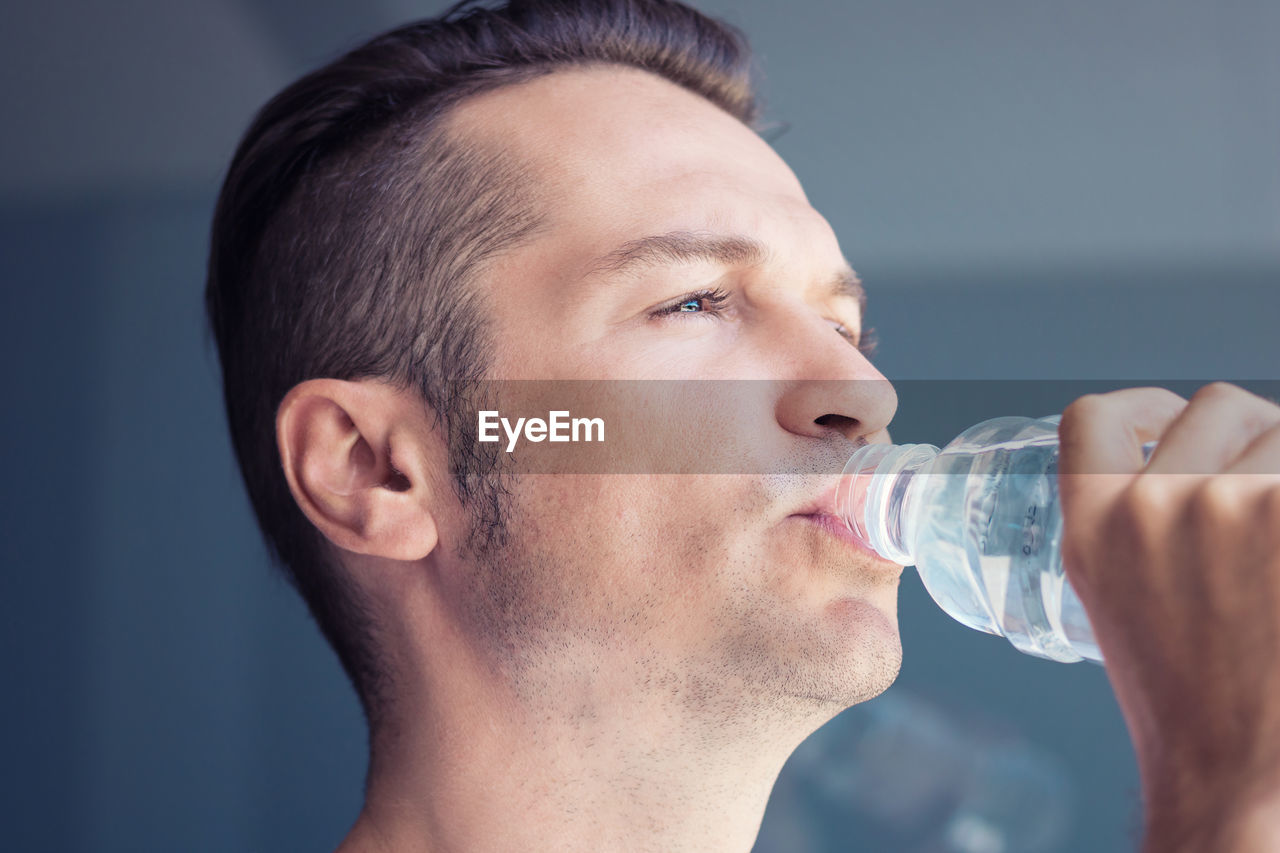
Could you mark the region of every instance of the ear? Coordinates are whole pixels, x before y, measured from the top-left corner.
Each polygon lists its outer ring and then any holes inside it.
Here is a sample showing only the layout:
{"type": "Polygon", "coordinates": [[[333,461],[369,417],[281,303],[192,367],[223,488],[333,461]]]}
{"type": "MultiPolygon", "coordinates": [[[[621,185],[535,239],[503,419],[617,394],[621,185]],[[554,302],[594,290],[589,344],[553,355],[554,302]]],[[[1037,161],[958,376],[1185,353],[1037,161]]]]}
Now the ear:
{"type": "Polygon", "coordinates": [[[313,379],[293,387],[276,410],[277,440],[284,472],[295,500],[312,523],[335,545],[347,551],[403,561],[420,560],[430,553],[438,542],[437,520],[433,511],[433,484],[440,482],[430,460],[437,458],[430,445],[438,440],[419,396],[377,380],[313,379]]]}

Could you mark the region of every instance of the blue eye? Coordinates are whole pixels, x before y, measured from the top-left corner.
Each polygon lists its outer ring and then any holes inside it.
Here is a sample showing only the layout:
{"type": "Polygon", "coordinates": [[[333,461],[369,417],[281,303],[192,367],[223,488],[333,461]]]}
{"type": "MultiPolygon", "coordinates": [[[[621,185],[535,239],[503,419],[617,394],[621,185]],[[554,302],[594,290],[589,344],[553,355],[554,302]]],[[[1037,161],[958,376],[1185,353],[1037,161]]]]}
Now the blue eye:
{"type": "MultiPolygon", "coordinates": [[[[730,294],[717,288],[697,291],[683,295],[679,299],[651,311],[649,316],[656,318],[676,314],[691,314],[706,315],[712,318],[719,317],[725,309],[722,305],[729,299],[730,294]]],[[[830,321],[834,330],[855,347],[865,358],[870,359],[877,350],[878,342],[874,328],[868,329],[860,335],[856,335],[845,325],[837,321],[830,321]]]]}
{"type": "Polygon", "coordinates": [[[704,290],[684,295],[677,300],[653,311],[650,315],[656,317],[679,313],[700,314],[716,314],[720,312],[720,304],[726,301],[729,297],[728,293],[717,288],[713,290],[704,290]]]}

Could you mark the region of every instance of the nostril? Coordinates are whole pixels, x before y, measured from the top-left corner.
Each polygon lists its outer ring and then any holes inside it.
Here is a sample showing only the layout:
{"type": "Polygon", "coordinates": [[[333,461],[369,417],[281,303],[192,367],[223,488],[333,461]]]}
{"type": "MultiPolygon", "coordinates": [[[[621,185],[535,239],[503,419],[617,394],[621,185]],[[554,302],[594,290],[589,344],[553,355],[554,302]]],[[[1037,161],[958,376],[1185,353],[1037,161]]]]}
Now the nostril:
{"type": "Polygon", "coordinates": [[[857,423],[856,419],[836,414],[825,414],[815,419],[814,423],[819,425],[832,427],[843,431],[853,426],[857,423]]]}
{"type": "Polygon", "coordinates": [[[380,484],[387,487],[392,491],[401,492],[409,490],[412,485],[408,478],[401,472],[392,465],[390,465],[390,474],[386,482],[380,484]]]}

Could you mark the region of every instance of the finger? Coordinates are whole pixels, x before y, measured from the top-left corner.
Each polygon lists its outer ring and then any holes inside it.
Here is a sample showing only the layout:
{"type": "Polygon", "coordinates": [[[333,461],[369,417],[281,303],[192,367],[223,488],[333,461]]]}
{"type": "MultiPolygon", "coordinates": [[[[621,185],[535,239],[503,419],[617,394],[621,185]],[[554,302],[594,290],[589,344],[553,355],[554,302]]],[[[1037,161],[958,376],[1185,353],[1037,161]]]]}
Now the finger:
{"type": "Polygon", "coordinates": [[[1145,461],[1141,444],[1159,438],[1187,407],[1188,401],[1164,388],[1146,387],[1124,389],[1106,393],[1086,395],[1076,400],[1063,411],[1059,427],[1060,451],[1059,472],[1065,474],[1132,474],[1142,469],[1145,461]]]}
{"type": "Polygon", "coordinates": [[[1249,445],[1263,433],[1280,423],[1280,407],[1238,386],[1223,382],[1215,382],[1200,388],[1182,413],[1167,429],[1153,453],[1147,469],[1149,473],[1210,474],[1222,471],[1241,455],[1249,445]]]}
{"type": "Polygon", "coordinates": [[[1230,474],[1246,474],[1267,475],[1274,480],[1280,480],[1280,426],[1274,426],[1256,437],[1232,463],[1223,472],[1230,474]]]}
{"type": "Polygon", "coordinates": [[[1143,443],[1159,438],[1189,404],[1185,399],[1167,389],[1151,387],[1126,389],[1100,394],[1087,395],[1076,400],[1064,410],[1059,425],[1060,452],[1058,466],[1060,500],[1064,518],[1078,526],[1093,528],[1098,514],[1144,465],[1143,443]]]}

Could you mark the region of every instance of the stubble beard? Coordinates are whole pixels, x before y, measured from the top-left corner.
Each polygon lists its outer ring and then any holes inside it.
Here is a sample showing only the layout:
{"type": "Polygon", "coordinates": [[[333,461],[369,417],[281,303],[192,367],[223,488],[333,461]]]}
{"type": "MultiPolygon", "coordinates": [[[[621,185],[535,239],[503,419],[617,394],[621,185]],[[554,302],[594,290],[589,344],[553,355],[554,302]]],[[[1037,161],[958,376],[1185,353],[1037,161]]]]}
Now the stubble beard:
{"type": "MultiPolygon", "coordinates": [[[[858,629],[851,632],[815,622],[798,625],[758,588],[709,614],[712,642],[684,658],[630,636],[618,637],[617,615],[600,593],[575,587],[570,579],[584,576],[565,551],[540,542],[538,528],[520,497],[519,479],[511,476],[475,516],[464,559],[476,568],[468,577],[469,625],[493,667],[528,708],[546,707],[562,697],[565,678],[590,680],[603,664],[601,652],[614,656],[622,649],[637,679],[677,707],[682,718],[707,720],[712,727],[741,727],[810,732],[843,710],[880,694],[897,678],[903,653],[892,621],[868,602],[859,605],[858,629]]],[[[640,603],[636,608],[643,622],[646,609],[662,613],[660,602],[640,603]]]]}

